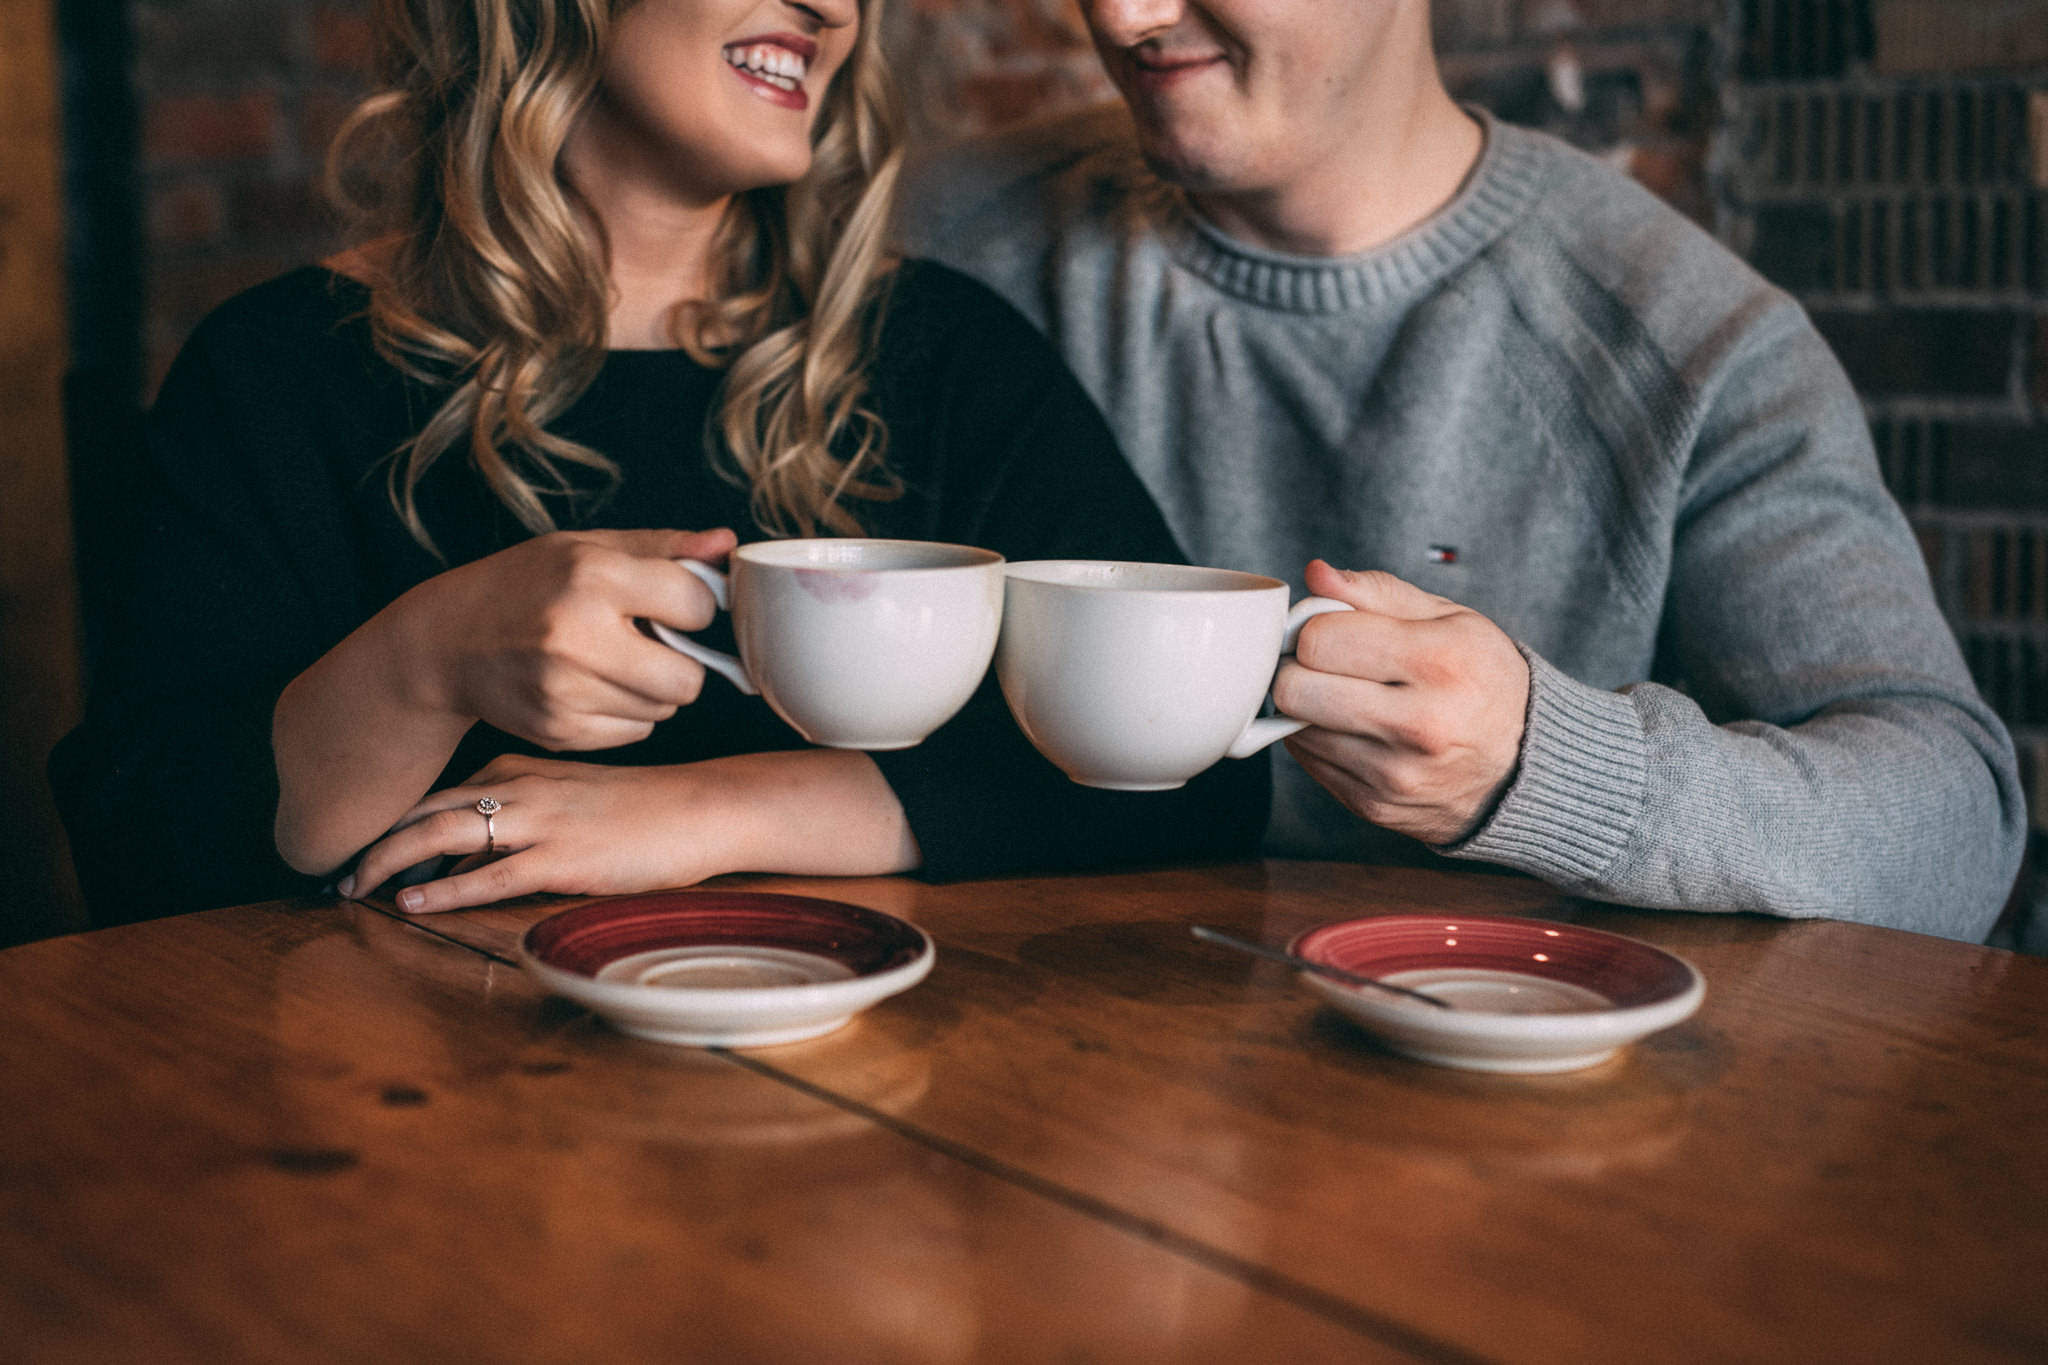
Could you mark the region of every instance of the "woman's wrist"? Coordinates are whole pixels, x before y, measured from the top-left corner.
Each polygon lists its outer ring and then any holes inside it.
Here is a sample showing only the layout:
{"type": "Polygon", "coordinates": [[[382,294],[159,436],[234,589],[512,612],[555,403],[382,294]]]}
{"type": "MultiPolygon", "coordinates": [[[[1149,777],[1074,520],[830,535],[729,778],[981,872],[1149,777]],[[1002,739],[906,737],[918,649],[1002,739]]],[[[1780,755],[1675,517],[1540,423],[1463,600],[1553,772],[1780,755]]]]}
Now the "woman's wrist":
{"type": "Polygon", "coordinates": [[[271,735],[280,791],[273,835],[280,855],[298,870],[321,874],[339,865],[388,828],[432,782],[474,721],[442,703],[435,683],[420,684],[421,660],[404,648],[403,633],[381,617],[364,624],[286,686],[274,708],[271,735]]]}
{"type": "Polygon", "coordinates": [[[432,600],[441,586],[441,575],[405,592],[372,618],[346,644],[359,641],[371,661],[380,689],[393,705],[421,717],[439,716],[466,729],[479,718],[465,702],[448,645],[449,625],[432,600]]]}
{"type": "Polygon", "coordinates": [[[716,807],[729,822],[720,872],[764,872],[797,875],[883,875],[910,871],[921,865],[921,855],[899,801],[871,757],[852,750],[809,749],[730,756],[688,766],[690,780],[717,784],[716,807]]]}

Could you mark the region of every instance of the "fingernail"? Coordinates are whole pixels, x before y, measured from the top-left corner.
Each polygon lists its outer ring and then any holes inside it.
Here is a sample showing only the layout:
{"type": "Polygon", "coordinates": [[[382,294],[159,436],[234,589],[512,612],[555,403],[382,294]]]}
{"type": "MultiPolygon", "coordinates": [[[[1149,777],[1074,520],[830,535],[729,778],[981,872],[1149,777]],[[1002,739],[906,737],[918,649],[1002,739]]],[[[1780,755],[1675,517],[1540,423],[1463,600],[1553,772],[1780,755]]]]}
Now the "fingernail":
{"type": "Polygon", "coordinates": [[[409,888],[399,893],[397,901],[400,908],[408,912],[416,912],[422,907],[424,900],[424,894],[417,888],[409,888]]]}
{"type": "Polygon", "coordinates": [[[337,885],[337,891],[344,898],[354,898],[354,874],[350,874],[342,879],[337,885]]]}

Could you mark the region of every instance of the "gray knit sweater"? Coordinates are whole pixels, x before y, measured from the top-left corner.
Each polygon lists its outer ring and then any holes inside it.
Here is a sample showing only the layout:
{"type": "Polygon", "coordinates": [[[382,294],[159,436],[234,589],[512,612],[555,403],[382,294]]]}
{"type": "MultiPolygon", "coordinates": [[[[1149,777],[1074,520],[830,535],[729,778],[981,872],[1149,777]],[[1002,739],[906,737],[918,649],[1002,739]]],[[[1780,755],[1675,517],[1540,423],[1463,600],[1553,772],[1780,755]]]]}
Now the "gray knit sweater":
{"type": "MultiPolygon", "coordinates": [[[[1472,837],[1436,853],[1506,865],[1591,897],[1644,906],[1847,918],[1973,940],[1985,935],[2013,881],[2025,819],[2009,735],[1979,698],[1936,606],[1913,536],[1881,482],[1854,392],[1799,307],[1693,225],[1618,173],[1546,136],[1489,121],[1483,158],[1456,200],[1410,234],[1365,255],[1338,259],[1284,257],[1229,240],[1143,170],[1119,108],[959,147],[922,168],[906,195],[905,245],[983,278],[1051,334],[1113,425],[1129,457],[1195,561],[1270,574],[1300,587],[1308,559],[1388,571],[1488,615],[1524,648],[1533,683],[1518,773],[1496,810],[1472,837]]],[[[1279,750],[1268,851],[1279,856],[1381,859],[1430,855],[1350,814],[1279,750]]]]}

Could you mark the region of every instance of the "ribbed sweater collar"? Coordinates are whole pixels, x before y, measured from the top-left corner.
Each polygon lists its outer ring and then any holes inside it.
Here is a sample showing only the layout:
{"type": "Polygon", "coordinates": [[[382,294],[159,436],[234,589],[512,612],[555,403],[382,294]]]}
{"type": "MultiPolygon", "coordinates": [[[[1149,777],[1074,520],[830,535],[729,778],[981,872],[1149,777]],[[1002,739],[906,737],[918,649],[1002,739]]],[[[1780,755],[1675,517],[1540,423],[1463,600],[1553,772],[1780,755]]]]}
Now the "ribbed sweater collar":
{"type": "Polygon", "coordinates": [[[1165,234],[1177,263],[1219,289],[1259,306],[1300,313],[1331,313],[1382,305],[1425,291],[1472,259],[1498,238],[1535,199],[1541,189],[1539,139],[1480,112],[1486,130],[1482,154],[1467,182],[1449,204],[1413,229],[1385,245],[1357,255],[1331,258],[1298,256],[1261,249],[1230,238],[1176,196],[1174,217],[1165,234]]]}

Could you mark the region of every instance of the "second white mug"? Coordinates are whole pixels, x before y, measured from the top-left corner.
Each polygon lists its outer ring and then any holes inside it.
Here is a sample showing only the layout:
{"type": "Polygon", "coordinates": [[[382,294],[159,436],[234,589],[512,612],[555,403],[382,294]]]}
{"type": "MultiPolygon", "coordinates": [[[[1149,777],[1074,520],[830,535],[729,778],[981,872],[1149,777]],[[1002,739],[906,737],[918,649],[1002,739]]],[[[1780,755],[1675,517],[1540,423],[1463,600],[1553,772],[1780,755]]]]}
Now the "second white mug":
{"type": "Polygon", "coordinates": [[[1227,570],[1141,563],[1063,560],[1010,564],[995,668],[1005,697],[1023,732],[1041,752],[1077,783],[1116,790],[1149,791],[1176,788],[1226,755],[1243,758],[1308,725],[1291,717],[1258,717],[1281,656],[1291,651],[1302,624],[1315,615],[1352,608],[1336,600],[1310,597],[1288,609],[1288,587],[1278,579],[1227,570]]]}

